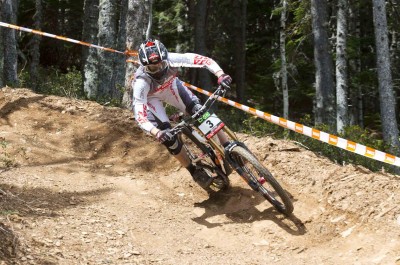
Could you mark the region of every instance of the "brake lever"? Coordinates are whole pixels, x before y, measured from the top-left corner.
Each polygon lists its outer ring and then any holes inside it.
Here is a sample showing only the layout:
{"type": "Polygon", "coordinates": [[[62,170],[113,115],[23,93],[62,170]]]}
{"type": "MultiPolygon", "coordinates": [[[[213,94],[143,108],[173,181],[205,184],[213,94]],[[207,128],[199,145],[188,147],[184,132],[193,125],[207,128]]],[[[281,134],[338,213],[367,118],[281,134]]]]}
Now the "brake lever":
{"type": "Polygon", "coordinates": [[[217,89],[213,92],[207,100],[198,111],[194,114],[192,116],[193,119],[196,119],[201,116],[206,108],[211,108],[211,107],[215,102],[215,100],[208,106],[207,105],[208,102],[212,99],[216,99],[221,96],[220,94],[222,93],[223,97],[224,96],[227,90],[221,85],[219,85],[217,89]]]}

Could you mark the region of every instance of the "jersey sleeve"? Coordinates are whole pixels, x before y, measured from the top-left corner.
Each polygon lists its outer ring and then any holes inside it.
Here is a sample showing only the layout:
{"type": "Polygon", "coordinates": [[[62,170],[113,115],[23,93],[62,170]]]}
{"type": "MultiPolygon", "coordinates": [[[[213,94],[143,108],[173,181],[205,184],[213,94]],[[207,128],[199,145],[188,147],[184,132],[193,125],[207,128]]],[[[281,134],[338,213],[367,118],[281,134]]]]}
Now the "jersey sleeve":
{"type": "Polygon", "coordinates": [[[193,53],[186,53],[182,54],[178,53],[169,53],[169,62],[171,67],[180,67],[201,68],[205,68],[215,75],[217,72],[222,71],[221,67],[212,59],[208,57],[193,53]]]}
{"type": "Polygon", "coordinates": [[[148,133],[150,133],[151,129],[155,127],[148,119],[147,99],[147,95],[150,89],[149,85],[145,80],[141,78],[137,78],[132,84],[133,88],[133,110],[135,118],[135,119],[140,127],[142,129],[148,133]]]}

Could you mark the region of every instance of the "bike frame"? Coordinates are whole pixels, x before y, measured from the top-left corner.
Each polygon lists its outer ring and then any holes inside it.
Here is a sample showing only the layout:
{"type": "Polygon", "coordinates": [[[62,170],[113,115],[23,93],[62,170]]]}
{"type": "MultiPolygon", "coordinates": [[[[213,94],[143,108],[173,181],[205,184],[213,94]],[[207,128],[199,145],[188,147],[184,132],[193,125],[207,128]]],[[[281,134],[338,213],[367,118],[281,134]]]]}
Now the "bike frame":
{"type": "MultiPolygon", "coordinates": [[[[206,139],[206,140],[216,152],[217,156],[219,155],[218,159],[220,160],[221,164],[225,164],[223,162],[224,159],[231,160],[229,157],[229,153],[227,152],[227,148],[223,147],[220,142],[218,138],[220,133],[225,133],[228,137],[231,142],[228,147],[230,147],[239,143],[238,138],[234,132],[225,124],[220,131],[210,138],[206,139]]],[[[206,101],[203,105],[203,107],[191,117],[192,120],[197,121],[197,118],[203,113],[210,110],[212,105],[215,103],[222,93],[223,97],[227,91],[220,85],[214,92],[206,101]]],[[[196,122],[193,122],[193,127],[196,131],[204,137],[205,136],[196,125],[196,122]]]]}
{"type": "Polygon", "coordinates": [[[224,173],[217,175],[222,177],[224,182],[229,186],[229,176],[232,169],[236,171],[241,178],[255,191],[261,193],[263,197],[271,203],[278,211],[287,215],[291,214],[293,210],[293,205],[288,195],[282,187],[269,171],[264,167],[253,153],[249,150],[245,144],[239,141],[235,133],[226,126],[210,109],[220,96],[226,92],[220,85],[214,93],[210,96],[199,110],[191,116],[181,119],[181,122],[171,129],[171,134],[180,136],[180,132],[184,134],[204,152],[196,163],[202,160],[205,155],[209,155],[214,164],[209,169],[224,173]],[[228,141],[227,145],[220,140],[225,141],[226,137],[228,141]],[[266,182],[269,187],[263,186],[266,182]],[[280,199],[277,199],[275,192],[280,199]],[[222,138],[221,134],[225,134],[222,138]],[[269,188],[271,187],[273,192],[269,188]]]}
{"type": "Polygon", "coordinates": [[[203,137],[206,142],[215,150],[215,154],[220,163],[226,171],[230,165],[225,165],[224,160],[229,156],[225,149],[220,142],[218,138],[218,134],[225,133],[231,142],[237,143],[238,139],[234,132],[230,128],[224,124],[224,125],[216,134],[209,138],[206,137],[198,127],[198,120],[204,112],[208,112],[221,94],[225,95],[226,90],[219,86],[214,92],[206,101],[203,105],[196,113],[191,116],[185,118],[173,128],[171,130],[172,134],[177,134],[185,128],[190,127],[203,137]]]}

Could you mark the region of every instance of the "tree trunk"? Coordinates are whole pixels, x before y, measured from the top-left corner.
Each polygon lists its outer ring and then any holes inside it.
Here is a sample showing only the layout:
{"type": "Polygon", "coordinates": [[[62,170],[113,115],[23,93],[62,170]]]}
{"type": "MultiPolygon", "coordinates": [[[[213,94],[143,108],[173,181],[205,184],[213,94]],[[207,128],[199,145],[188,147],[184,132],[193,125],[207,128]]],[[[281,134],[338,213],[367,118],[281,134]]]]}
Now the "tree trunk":
{"type": "Polygon", "coordinates": [[[335,122],[336,118],[334,105],[335,103],[335,97],[333,73],[333,62],[330,54],[329,53],[329,42],[328,33],[326,27],[328,23],[327,16],[327,8],[325,0],[311,0],[311,6],[312,24],[314,39],[314,57],[316,69],[316,94],[315,117],[316,124],[324,124],[329,125],[333,130],[335,127],[335,122]]]}
{"type": "Polygon", "coordinates": [[[385,0],[373,0],[373,18],[374,23],[376,47],[377,65],[379,88],[380,104],[382,128],[384,141],[390,146],[392,152],[396,155],[400,153],[399,132],[397,125],[397,120],[395,106],[396,106],[395,95],[393,89],[391,70],[391,65],[390,61],[388,33],[385,0]]]}
{"type": "MultiPolygon", "coordinates": [[[[349,125],[357,125],[364,129],[363,98],[362,87],[356,84],[356,86],[350,90],[350,97],[349,125]]],[[[349,35],[353,36],[356,40],[361,38],[360,21],[360,13],[359,8],[354,5],[356,4],[350,2],[349,9],[349,35]]],[[[354,77],[361,72],[361,52],[360,45],[357,45],[355,49],[355,57],[349,60],[349,69],[354,77]]]]}
{"type": "MultiPolygon", "coordinates": [[[[18,68],[17,47],[16,31],[14,29],[4,28],[3,31],[4,58],[4,83],[11,86],[18,86],[18,79],[17,72],[18,68]]],[[[17,18],[17,0],[3,0],[2,12],[4,22],[14,24],[16,24],[17,18]]]]}
{"type": "MultiPolygon", "coordinates": [[[[96,98],[98,89],[98,60],[97,49],[91,48],[83,47],[82,51],[83,69],[83,87],[85,95],[89,98],[96,98]]],[[[85,42],[98,44],[98,40],[97,36],[98,32],[99,3],[99,0],[85,0],[84,5],[84,14],[83,27],[82,38],[85,42]]]]}
{"type": "Polygon", "coordinates": [[[282,0],[281,22],[280,35],[280,46],[281,68],[281,84],[283,96],[283,117],[286,119],[290,118],[289,117],[289,97],[287,81],[287,71],[286,48],[286,25],[287,2],[286,0],[282,0]]]}
{"type": "MultiPolygon", "coordinates": [[[[3,27],[0,27],[0,37],[1,35],[0,42],[0,87],[1,89],[4,85],[4,54],[3,35],[3,31],[4,31],[3,27]]],[[[3,19],[3,9],[4,1],[0,2],[0,21],[6,21],[4,20],[3,19]]]]}
{"type": "MultiPolygon", "coordinates": [[[[196,15],[196,4],[197,0],[189,0],[187,1],[188,17],[188,22],[190,26],[194,28],[195,27],[196,15]]],[[[192,84],[196,84],[197,80],[197,73],[195,69],[190,69],[188,70],[189,74],[188,73],[189,82],[192,84]]]]}
{"type": "MultiPolygon", "coordinates": [[[[113,92],[112,97],[120,102],[123,96],[125,84],[126,62],[126,57],[121,55],[115,57],[114,68],[113,82],[117,88],[113,92]]],[[[126,23],[128,8],[128,0],[122,0],[120,6],[119,5],[120,15],[118,28],[117,41],[117,46],[116,46],[119,51],[125,51],[126,47],[125,48],[126,42],[126,23]]]]}
{"type": "Polygon", "coordinates": [[[247,0],[235,0],[233,8],[236,19],[234,19],[234,27],[235,49],[234,53],[235,61],[235,69],[234,82],[236,85],[236,94],[238,102],[245,102],[245,65],[246,53],[245,49],[246,43],[246,20],[247,4],[247,0]]]}
{"type": "MultiPolygon", "coordinates": [[[[31,86],[34,91],[38,91],[39,72],[38,71],[40,60],[40,50],[41,36],[37,34],[34,34],[31,40],[32,46],[30,49],[31,60],[30,69],[30,80],[31,86]]],[[[33,15],[34,23],[34,28],[38,30],[41,30],[42,26],[42,19],[43,15],[42,0],[36,0],[35,3],[35,7],[36,11],[34,17],[33,15]]]]}
{"type": "Polygon", "coordinates": [[[59,2],[57,10],[57,27],[58,27],[57,31],[59,35],[61,35],[65,36],[66,25],[66,7],[65,0],[61,0],[57,1],[59,2]]]}
{"type": "Polygon", "coordinates": [[[148,39],[152,37],[151,31],[152,32],[153,15],[153,0],[149,0],[149,13],[148,26],[146,32],[146,39],[148,39]]]}
{"type": "MultiPolygon", "coordinates": [[[[389,2],[391,7],[388,11],[388,16],[397,18],[389,25],[389,28],[391,28],[390,32],[392,37],[390,48],[391,62],[392,66],[393,80],[398,80],[394,82],[399,84],[400,76],[400,32],[397,25],[400,21],[400,6],[398,2],[398,0],[390,0],[389,2]]],[[[399,105],[397,105],[397,110],[400,111],[399,105]]],[[[400,101],[396,102],[400,104],[400,101]]]]}
{"type": "MultiPolygon", "coordinates": [[[[99,45],[108,48],[115,47],[117,35],[117,6],[115,0],[100,0],[99,5],[99,17],[98,24],[99,28],[98,37],[99,45]]],[[[116,55],[117,54],[102,50],[98,50],[99,79],[97,99],[103,100],[106,99],[111,99],[113,93],[116,88],[112,78],[114,72],[113,63],[116,55]]]]}
{"type": "MultiPolygon", "coordinates": [[[[198,0],[196,6],[195,32],[195,38],[194,42],[195,42],[194,48],[195,52],[201,55],[207,56],[206,39],[207,33],[206,35],[207,28],[206,23],[207,25],[207,12],[208,0],[198,0]]],[[[206,89],[210,89],[212,85],[211,77],[209,71],[205,69],[195,69],[198,73],[198,85],[202,88],[206,89]]]]}
{"type": "Polygon", "coordinates": [[[348,102],[347,98],[348,92],[347,64],[347,19],[348,17],[347,12],[348,8],[348,4],[347,0],[339,0],[338,3],[337,17],[336,56],[336,83],[337,121],[337,132],[342,133],[344,129],[344,127],[348,126],[348,102]]]}
{"type": "MultiPolygon", "coordinates": [[[[126,48],[130,50],[137,50],[140,44],[144,41],[148,20],[148,1],[144,2],[140,0],[129,0],[128,7],[127,19],[126,24],[126,48]]],[[[132,101],[132,89],[131,85],[133,80],[134,73],[138,66],[130,62],[126,67],[125,82],[125,87],[126,89],[123,98],[123,105],[131,109],[132,101]]]]}

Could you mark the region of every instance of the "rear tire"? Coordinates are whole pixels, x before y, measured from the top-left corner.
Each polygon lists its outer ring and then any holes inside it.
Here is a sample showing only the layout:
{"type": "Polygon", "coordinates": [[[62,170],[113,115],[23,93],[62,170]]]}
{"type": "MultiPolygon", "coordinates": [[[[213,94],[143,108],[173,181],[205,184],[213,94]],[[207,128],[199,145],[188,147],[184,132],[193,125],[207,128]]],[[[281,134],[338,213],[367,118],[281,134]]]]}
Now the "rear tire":
{"type": "Polygon", "coordinates": [[[232,159],[237,162],[242,172],[238,172],[247,182],[250,187],[254,190],[257,191],[267,200],[280,212],[288,216],[292,213],[294,208],[291,200],[286,192],[278,182],[272,175],[258,160],[250,151],[241,146],[236,146],[230,151],[230,155],[232,159]]]}

